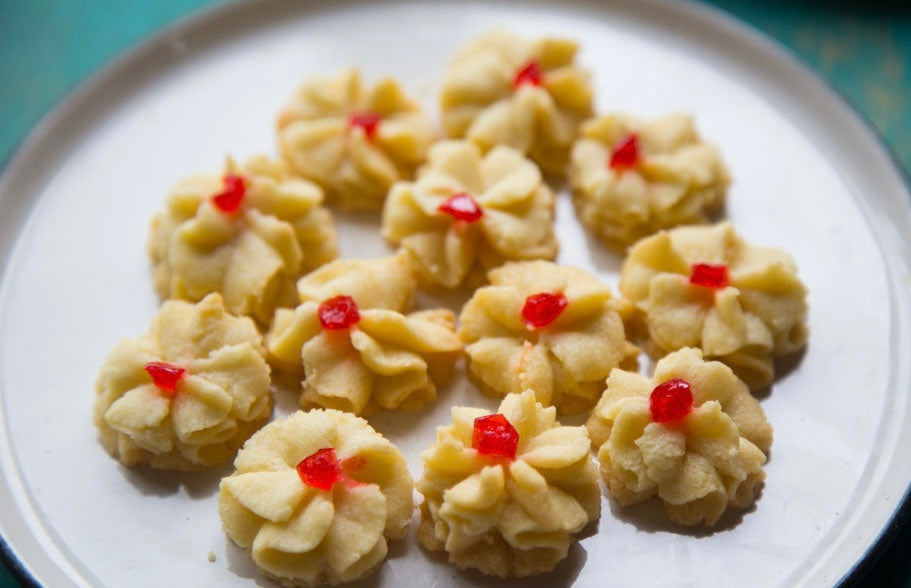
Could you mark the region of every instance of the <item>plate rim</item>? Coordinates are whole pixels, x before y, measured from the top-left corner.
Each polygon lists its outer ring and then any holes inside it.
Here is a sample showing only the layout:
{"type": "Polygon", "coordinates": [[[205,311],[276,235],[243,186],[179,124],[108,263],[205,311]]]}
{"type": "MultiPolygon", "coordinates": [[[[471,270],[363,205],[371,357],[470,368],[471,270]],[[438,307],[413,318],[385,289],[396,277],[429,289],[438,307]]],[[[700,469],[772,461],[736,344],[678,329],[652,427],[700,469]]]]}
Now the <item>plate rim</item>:
{"type": "MultiPolygon", "coordinates": [[[[0,165],[0,208],[12,211],[11,218],[4,219],[4,224],[16,229],[0,237],[0,278],[4,284],[18,243],[39,201],[9,198],[8,185],[42,149],[44,141],[60,132],[60,128],[77,113],[82,105],[141,65],[148,67],[162,53],[173,56],[177,51],[172,40],[209,28],[218,28],[219,21],[232,19],[235,14],[249,11],[252,4],[266,10],[286,4],[286,0],[229,0],[195,9],[161,28],[146,35],[99,66],[54,104],[14,145],[9,156],[0,165]]],[[[760,49],[766,59],[772,59],[774,65],[802,75],[818,90],[829,96],[843,114],[853,118],[877,145],[907,193],[911,194],[911,170],[907,169],[883,134],[859,106],[812,65],[806,62],[792,49],[752,24],[742,20],[719,6],[696,0],[608,0],[607,4],[639,4],[688,16],[716,29],[724,29],[760,49]]],[[[835,583],[840,586],[858,585],[872,569],[891,545],[901,529],[911,523],[911,478],[886,523],[860,557],[835,583]]],[[[17,552],[10,539],[0,533],[0,559],[18,582],[28,586],[41,586],[36,576],[17,552]]],[[[323,6],[370,4],[369,0],[295,0],[293,12],[302,13],[323,6]]],[[[600,5],[599,0],[572,0],[571,4],[584,7],[600,5]]],[[[152,67],[166,69],[171,65],[162,62],[152,67]]],[[[541,0],[522,0],[528,4],[542,4],[541,0]]],[[[0,417],[5,417],[1,402],[0,417]]]]}

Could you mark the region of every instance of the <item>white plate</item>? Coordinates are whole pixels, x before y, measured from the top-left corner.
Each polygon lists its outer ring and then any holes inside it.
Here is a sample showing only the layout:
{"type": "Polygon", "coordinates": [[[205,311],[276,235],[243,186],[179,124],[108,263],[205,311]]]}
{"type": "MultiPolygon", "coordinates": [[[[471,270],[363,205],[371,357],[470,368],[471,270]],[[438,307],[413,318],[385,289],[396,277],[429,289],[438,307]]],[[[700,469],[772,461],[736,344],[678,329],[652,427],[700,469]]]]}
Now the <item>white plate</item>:
{"type": "MultiPolygon", "coordinates": [[[[0,258],[6,262],[0,309],[0,531],[29,574],[47,586],[225,586],[266,584],[221,532],[214,504],[219,472],[184,476],[123,469],[101,449],[90,421],[93,384],[99,365],[117,338],[143,333],[157,308],[144,247],[148,222],[174,181],[187,174],[218,169],[225,154],[275,153],[273,121],[281,103],[304,77],[358,63],[368,78],[394,73],[432,109],[440,73],[457,47],[476,34],[499,25],[529,34],[565,35],[581,41],[580,61],[593,71],[599,111],[621,109],[651,116],[671,110],[693,111],[703,134],[719,145],[734,177],[727,214],[750,241],[783,247],[794,255],[810,291],[812,334],[807,354],[762,400],[776,434],[765,490],[753,509],[712,533],[679,532],[656,515],[654,505],[621,510],[605,498],[601,523],[572,550],[567,561],[537,585],[830,585],[851,572],[896,514],[911,479],[909,408],[909,243],[911,216],[907,186],[874,135],[825,85],[768,42],[722,15],[695,5],[655,1],[516,3],[488,7],[479,2],[369,3],[277,0],[221,6],[152,40],[82,88],[36,130],[7,169],[0,184],[0,258]]],[[[431,410],[415,415],[380,414],[372,421],[405,451],[413,474],[420,474],[419,456],[454,403],[493,404],[458,377],[431,410]]],[[[418,548],[412,534],[368,586],[443,585],[486,581],[475,574],[463,574],[418,548]]],[[[581,232],[564,192],[558,208],[561,261],[593,269],[615,284],[620,260],[581,232]]],[[[371,222],[339,216],[344,256],[379,256],[387,251],[371,222]]],[[[285,396],[280,413],[294,407],[294,398],[285,396]]]]}

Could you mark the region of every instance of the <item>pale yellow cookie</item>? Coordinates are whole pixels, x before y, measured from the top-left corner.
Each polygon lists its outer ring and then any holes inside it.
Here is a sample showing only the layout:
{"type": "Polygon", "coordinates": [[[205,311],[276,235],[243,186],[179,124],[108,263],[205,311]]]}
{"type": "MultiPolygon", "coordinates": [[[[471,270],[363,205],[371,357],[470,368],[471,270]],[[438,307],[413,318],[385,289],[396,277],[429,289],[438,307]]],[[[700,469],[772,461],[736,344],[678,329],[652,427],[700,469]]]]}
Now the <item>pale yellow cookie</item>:
{"type": "Polygon", "coordinates": [[[166,210],[153,219],[148,251],[154,264],[153,278],[160,297],[197,301],[212,292],[220,292],[230,313],[251,315],[262,325],[268,325],[276,307],[294,305],[294,284],[301,275],[337,257],[337,241],[332,216],[322,205],[323,193],[316,184],[291,177],[286,167],[263,157],[255,157],[241,167],[228,160],[224,173],[195,176],[179,182],[168,198],[166,210]]]}
{"type": "Polygon", "coordinates": [[[386,202],[383,214],[382,234],[392,245],[399,245],[410,254],[424,287],[454,288],[464,284],[476,286],[484,282],[484,272],[509,260],[554,259],[558,248],[554,233],[554,194],[544,182],[538,167],[515,150],[507,147],[496,147],[484,157],[472,143],[465,141],[445,141],[436,144],[430,151],[428,162],[415,182],[401,182],[394,186],[386,202]]]}
{"type": "Polygon", "coordinates": [[[338,260],[303,278],[299,284],[301,303],[296,309],[280,309],[267,336],[267,344],[270,360],[277,368],[304,375],[300,405],[305,408],[319,406],[367,415],[377,409],[419,409],[436,398],[437,387],[446,380],[461,352],[462,344],[454,330],[455,318],[451,310],[439,309],[402,314],[414,294],[415,284],[406,255],[402,253],[391,257],[369,260],[338,260]]]}
{"type": "Polygon", "coordinates": [[[417,283],[410,257],[406,252],[399,251],[392,255],[376,258],[354,259],[339,259],[325,265],[302,277],[297,284],[298,301],[320,301],[343,294],[351,296],[364,308],[380,308],[404,313],[414,305],[417,283]]]}
{"type": "Polygon", "coordinates": [[[774,359],[803,349],[808,339],[806,289],[797,274],[797,268],[791,257],[781,250],[750,245],[737,235],[730,223],[724,222],[713,226],[677,228],[642,240],[632,247],[621,270],[620,293],[635,306],[650,339],[650,352],[658,356],[683,347],[700,347],[707,358],[724,362],[754,390],[769,385],[774,377],[774,359]]]}
{"type": "Polygon", "coordinates": [[[382,565],[388,551],[388,541],[404,538],[413,510],[412,479],[401,452],[361,418],[334,410],[314,410],[306,413],[299,411],[286,418],[273,421],[247,441],[235,460],[235,472],[221,481],[218,503],[219,513],[225,531],[234,543],[247,550],[257,568],[267,577],[289,586],[333,585],[366,577],[382,565]]]}
{"type": "Polygon", "coordinates": [[[601,501],[597,469],[590,454],[590,442],[584,427],[561,426],[555,419],[555,409],[536,402],[534,392],[529,390],[519,394],[510,394],[502,402],[495,416],[482,409],[456,406],[452,409],[453,425],[437,428],[437,443],[420,455],[425,464],[423,477],[416,482],[416,488],[424,497],[418,540],[429,550],[446,550],[451,563],[463,568],[475,568],[486,574],[503,578],[529,576],[550,571],[564,558],[577,533],[600,516],[601,501]]]}
{"type": "Polygon", "coordinates": [[[716,149],[700,139],[689,115],[673,114],[648,121],[625,115],[607,115],[590,120],[582,125],[579,138],[573,146],[569,176],[573,190],[576,209],[583,224],[610,245],[624,249],[638,240],[659,230],[685,224],[699,224],[707,222],[711,214],[722,208],[729,177],[716,149]]]}
{"type": "Polygon", "coordinates": [[[495,31],[474,40],[458,53],[444,75],[441,92],[442,121],[448,137],[467,138],[486,151],[498,145],[510,146],[529,156],[549,175],[560,177],[564,175],[570,148],[581,122],[592,115],[592,90],[588,74],[573,63],[578,47],[573,41],[553,38],[529,39],[504,31],[495,31]]]}
{"type": "Polygon", "coordinates": [[[545,406],[552,405],[564,413],[580,412],[593,406],[603,388],[603,381],[613,368],[635,362],[638,350],[626,340],[620,311],[626,310],[618,299],[613,298],[609,288],[584,271],[543,261],[509,263],[488,273],[491,285],[479,289],[463,308],[460,318],[459,335],[466,345],[465,351],[469,359],[469,377],[490,395],[501,396],[531,388],[545,406]]]}
{"type": "Polygon", "coordinates": [[[635,504],[656,496],[661,500],[669,518],[680,525],[714,525],[729,507],[748,508],[766,476],[762,468],[772,442],[772,430],[759,404],[751,395],[746,385],[723,363],[703,361],[701,350],[686,347],[659,360],[652,378],[618,369],[613,370],[607,381],[607,388],[594,410],[587,424],[593,442],[600,447],[598,454],[602,475],[613,497],[623,506],[635,504]]]}
{"type": "Polygon", "coordinates": [[[415,101],[408,97],[394,80],[387,78],[380,80],[373,87],[364,88],[357,70],[349,69],[330,79],[315,78],[305,82],[287,104],[278,119],[279,141],[282,153],[298,173],[318,183],[325,190],[330,201],[348,209],[379,210],[390,187],[398,179],[410,179],[435,137],[433,126],[415,101]]]}
{"type": "Polygon", "coordinates": [[[94,420],[106,448],[126,466],[147,464],[157,469],[196,470],[227,462],[248,437],[266,422],[271,415],[270,370],[265,360],[261,336],[250,318],[232,316],[226,312],[220,294],[211,294],[195,305],[184,301],[165,301],[146,336],[123,340],[115,346],[102,367],[97,381],[94,420]]]}

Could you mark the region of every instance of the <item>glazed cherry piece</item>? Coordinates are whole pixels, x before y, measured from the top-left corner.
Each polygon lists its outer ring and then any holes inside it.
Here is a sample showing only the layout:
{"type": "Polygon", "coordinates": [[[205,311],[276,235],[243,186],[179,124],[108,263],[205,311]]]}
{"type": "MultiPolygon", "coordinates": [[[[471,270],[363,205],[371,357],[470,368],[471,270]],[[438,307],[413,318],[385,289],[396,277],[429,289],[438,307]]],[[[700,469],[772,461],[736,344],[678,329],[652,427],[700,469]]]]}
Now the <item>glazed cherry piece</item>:
{"type": "Polygon", "coordinates": [[[339,467],[341,474],[340,482],[348,488],[352,488],[367,485],[352,477],[352,475],[362,471],[367,465],[366,459],[358,454],[350,457],[340,460],[339,467]]]}
{"type": "Polygon", "coordinates": [[[650,396],[650,408],[653,420],[661,423],[679,420],[691,412],[693,405],[693,396],[690,384],[683,379],[672,379],[664,382],[655,387],[650,396]]]}
{"type": "Polygon", "coordinates": [[[691,273],[689,279],[690,283],[696,285],[710,288],[721,289],[729,286],[729,280],[727,266],[723,264],[714,264],[696,263],[691,265],[691,273]]]}
{"type": "Polygon", "coordinates": [[[548,326],[556,320],[562,312],[568,306],[568,301],[562,293],[539,293],[527,297],[522,309],[522,318],[526,325],[530,329],[540,329],[548,326]]]}
{"type": "Polygon", "coordinates": [[[525,84],[536,86],[541,86],[543,83],[543,72],[537,60],[531,60],[516,73],[513,82],[513,87],[518,88],[525,84]]]}
{"type": "Polygon", "coordinates": [[[519,439],[519,434],[503,414],[494,414],[475,418],[472,439],[472,447],[482,454],[497,457],[504,457],[514,461],[516,456],[519,439]]]}
{"type": "Polygon", "coordinates": [[[326,491],[332,490],[335,484],[339,482],[342,477],[335,449],[330,447],[321,449],[299,462],[296,468],[301,480],[309,486],[326,491]]]}
{"type": "Polygon", "coordinates": [[[354,300],[350,296],[342,295],[325,300],[318,307],[318,315],[321,326],[326,329],[333,330],[341,330],[348,329],[358,323],[360,317],[358,308],[354,300]]]}
{"type": "Polygon", "coordinates": [[[235,174],[228,174],[223,178],[224,186],[223,191],[213,196],[212,199],[214,204],[218,209],[227,214],[231,214],[239,210],[243,202],[246,190],[245,182],[242,176],[235,174]]]}
{"type": "Polygon", "coordinates": [[[612,169],[622,169],[636,166],[639,162],[640,154],[639,155],[638,136],[635,132],[623,138],[614,148],[609,161],[609,167],[612,169]]]}
{"type": "Polygon", "coordinates": [[[366,111],[364,112],[356,112],[351,114],[348,119],[349,128],[359,127],[363,129],[368,139],[373,140],[378,130],[382,118],[380,114],[373,112],[366,111]]]}
{"type": "Polygon", "coordinates": [[[170,363],[153,361],[146,364],[144,370],[148,373],[152,380],[153,384],[163,392],[166,397],[173,398],[176,394],[177,384],[184,374],[186,370],[183,368],[170,363]]]}
{"type": "Polygon", "coordinates": [[[470,223],[479,220],[483,215],[483,211],[470,194],[462,192],[452,195],[439,205],[438,210],[451,216],[457,220],[464,221],[470,223]]]}
{"type": "Polygon", "coordinates": [[[356,455],[340,460],[340,469],[346,474],[355,473],[363,470],[367,464],[366,460],[363,456],[357,455],[356,455]]]}

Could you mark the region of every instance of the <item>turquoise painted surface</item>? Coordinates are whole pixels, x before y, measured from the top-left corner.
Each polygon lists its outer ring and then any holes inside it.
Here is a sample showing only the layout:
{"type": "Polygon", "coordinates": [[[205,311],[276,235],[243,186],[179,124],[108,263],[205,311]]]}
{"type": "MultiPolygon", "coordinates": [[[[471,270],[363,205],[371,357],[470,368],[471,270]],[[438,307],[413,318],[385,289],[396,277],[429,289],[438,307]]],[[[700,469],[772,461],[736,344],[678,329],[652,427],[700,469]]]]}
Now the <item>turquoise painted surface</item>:
{"type": "Polygon", "coordinates": [[[792,50],[800,59],[827,79],[875,125],[886,138],[907,170],[911,170],[911,4],[903,2],[828,0],[711,0],[714,4],[732,13],[775,38],[792,50]]]}
{"type": "MultiPolygon", "coordinates": [[[[218,0],[166,0],[125,2],[118,0],[0,0],[0,162],[6,161],[28,130],[77,84],[116,55],[168,23],[204,7],[216,4],[218,0]]],[[[825,77],[867,115],[887,139],[907,169],[911,166],[911,7],[889,7],[890,3],[811,0],[712,0],[716,4],[778,39],[825,77]]]]}
{"type": "Polygon", "coordinates": [[[154,0],[148,1],[90,0],[0,0],[0,127],[0,161],[6,161],[15,147],[33,125],[80,82],[121,52],[169,23],[202,7],[215,4],[215,0],[154,0]]]}
{"type": "Polygon", "coordinates": [[[0,586],[7,588],[12,588],[18,586],[15,580],[5,566],[0,566],[0,586]]]}
{"type": "MultiPolygon", "coordinates": [[[[157,0],[153,1],[93,0],[0,0],[0,162],[6,162],[31,127],[72,89],[116,55],[171,22],[204,7],[216,4],[218,0],[157,0]]],[[[885,136],[906,168],[911,170],[911,10],[905,4],[812,0],[710,0],[715,4],[775,37],[826,78],[864,113],[885,136]]],[[[872,586],[911,588],[911,526],[906,526],[864,583],[872,586]]],[[[0,564],[0,588],[18,586],[8,570],[0,564]]]]}

